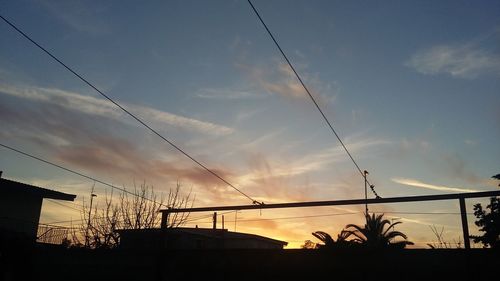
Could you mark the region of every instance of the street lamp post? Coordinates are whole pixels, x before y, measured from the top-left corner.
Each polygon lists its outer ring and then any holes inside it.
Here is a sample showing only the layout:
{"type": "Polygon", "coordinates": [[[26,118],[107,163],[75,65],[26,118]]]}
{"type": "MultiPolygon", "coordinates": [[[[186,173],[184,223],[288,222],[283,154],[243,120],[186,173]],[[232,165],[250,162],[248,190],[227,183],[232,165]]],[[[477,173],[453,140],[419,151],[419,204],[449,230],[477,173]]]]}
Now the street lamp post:
{"type": "Polygon", "coordinates": [[[96,197],[97,195],[93,193],[94,189],[94,187],[93,187],[91,192],[90,205],[89,211],[88,220],[86,231],[86,238],[85,242],[87,249],[90,245],[89,230],[90,226],[91,214],[93,201],[93,197],[96,197]]]}

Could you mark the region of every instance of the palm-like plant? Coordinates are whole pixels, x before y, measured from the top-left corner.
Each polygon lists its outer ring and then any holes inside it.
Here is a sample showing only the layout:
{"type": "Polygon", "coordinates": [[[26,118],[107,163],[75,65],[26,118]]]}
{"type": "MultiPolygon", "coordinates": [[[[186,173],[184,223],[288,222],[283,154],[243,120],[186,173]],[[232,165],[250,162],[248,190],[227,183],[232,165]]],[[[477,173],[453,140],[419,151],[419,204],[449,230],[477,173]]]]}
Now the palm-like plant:
{"type": "Polygon", "coordinates": [[[346,227],[348,234],[356,237],[353,241],[371,248],[403,248],[407,245],[413,245],[413,242],[407,241],[407,237],[403,232],[391,230],[396,225],[402,223],[400,222],[390,223],[388,219],[383,219],[383,214],[378,215],[372,214],[373,215],[365,214],[366,223],[363,227],[353,224],[348,224],[346,227]],[[403,241],[394,241],[398,236],[404,239],[403,241]]]}
{"type": "Polygon", "coordinates": [[[347,238],[352,234],[348,231],[342,230],[340,234],[338,234],[336,242],[328,233],[321,231],[317,231],[311,234],[318,239],[324,243],[322,244],[316,244],[317,249],[318,248],[337,248],[346,247],[352,244],[352,242],[347,240],[347,238]]]}

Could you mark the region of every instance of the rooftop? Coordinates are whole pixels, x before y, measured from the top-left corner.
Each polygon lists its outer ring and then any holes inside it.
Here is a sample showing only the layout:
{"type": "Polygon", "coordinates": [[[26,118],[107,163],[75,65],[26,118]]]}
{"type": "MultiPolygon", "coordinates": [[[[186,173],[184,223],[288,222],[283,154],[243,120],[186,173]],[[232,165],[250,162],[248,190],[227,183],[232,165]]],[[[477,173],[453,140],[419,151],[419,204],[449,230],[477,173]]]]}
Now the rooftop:
{"type": "Polygon", "coordinates": [[[76,195],[60,192],[23,183],[3,178],[0,178],[0,193],[11,192],[23,193],[41,197],[44,198],[61,200],[72,201],[76,198],[76,195]]]}
{"type": "Polygon", "coordinates": [[[251,239],[263,241],[272,243],[279,244],[286,246],[288,242],[283,241],[270,238],[258,235],[246,233],[235,232],[231,232],[226,229],[199,228],[168,228],[164,229],[160,228],[151,228],[149,229],[126,229],[118,230],[118,232],[123,233],[131,233],[135,232],[138,233],[140,232],[145,233],[145,232],[152,233],[158,232],[159,233],[183,233],[203,236],[211,238],[237,239],[251,239]]]}

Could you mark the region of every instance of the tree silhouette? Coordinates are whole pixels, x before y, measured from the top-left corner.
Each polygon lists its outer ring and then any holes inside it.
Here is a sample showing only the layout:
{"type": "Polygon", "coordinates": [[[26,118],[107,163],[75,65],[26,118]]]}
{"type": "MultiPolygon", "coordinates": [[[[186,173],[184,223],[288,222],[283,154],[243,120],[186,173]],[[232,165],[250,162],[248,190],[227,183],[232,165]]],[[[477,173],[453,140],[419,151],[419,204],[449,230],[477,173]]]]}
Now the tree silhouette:
{"type": "MultiPolygon", "coordinates": [[[[489,209],[489,213],[485,211],[480,203],[474,205],[474,214],[477,219],[474,224],[481,228],[478,230],[485,233],[481,236],[476,236],[472,235],[470,236],[473,240],[474,243],[482,243],[484,247],[489,247],[493,248],[500,249],[500,198],[496,197],[490,197],[490,204],[486,206],[486,209],[489,209]]],[[[500,174],[498,174],[491,177],[495,179],[500,180],[500,174]]]]}
{"type": "MultiPolygon", "coordinates": [[[[181,194],[181,185],[178,181],[175,188],[169,190],[166,199],[162,196],[158,197],[152,186],[147,186],[145,182],[138,187],[134,184],[134,188],[131,192],[132,196],[125,192],[119,193],[117,199],[113,197],[113,193],[108,197],[106,194],[104,205],[100,207],[96,203],[90,213],[88,205],[83,203],[81,213],[83,222],[78,229],[72,233],[72,242],[73,246],[83,246],[91,248],[115,248],[119,243],[119,233],[115,230],[124,229],[139,229],[159,227],[161,218],[159,210],[166,207],[177,208],[187,208],[193,205],[195,199],[191,197],[191,191],[186,195],[181,194]],[[80,240],[85,239],[84,243],[80,240]]],[[[186,222],[189,213],[182,213],[171,218],[167,227],[172,228],[178,227],[182,225],[186,222]]]]}
{"type": "Polygon", "coordinates": [[[348,224],[346,227],[348,233],[356,237],[353,241],[370,248],[403,248],[407,245],[413,245],[413,242],[407,241],[407,237],[403,232],[391,230],[396,225],[402,222],[396,222],[391,224],[389,220],[383,218],[384,214],[377,215],[373,214],[370,216],[369,214],[365,214],[366,222],[364,226],[360,226],[353,224],[348,224]],[[402,237],[404,241],[395,241],[393,240],[398,237],[402,237]]]}
{"type": "Polygon", "coordinates": [[[336,242],[328,233],[321,231],[317,231],[312,233],[312,235],[318,239],[324,243],[322,244],[316,244],[316,248],[344,248],[352,245],[354,243],[352,242],[347,240],[348,236],[349,238],[351,234],[349,231],[343,230],[342,230],[340,234],[338,234],[336,242]]]}
{"type": "MultiPolygon", "coordinates": [[[[500,174],[497,174],[493,176],[491,177],[498,180],[500,180],[500,174]]],[[[500,184],[499,185],[500,187],[500,184]]]]}
{"type": "Polygon", "coordinates": [[[305,240],[303,245],[301,245],[301,249],[315,249],[317,248],[317,244],[310,240],[305,240]]]}

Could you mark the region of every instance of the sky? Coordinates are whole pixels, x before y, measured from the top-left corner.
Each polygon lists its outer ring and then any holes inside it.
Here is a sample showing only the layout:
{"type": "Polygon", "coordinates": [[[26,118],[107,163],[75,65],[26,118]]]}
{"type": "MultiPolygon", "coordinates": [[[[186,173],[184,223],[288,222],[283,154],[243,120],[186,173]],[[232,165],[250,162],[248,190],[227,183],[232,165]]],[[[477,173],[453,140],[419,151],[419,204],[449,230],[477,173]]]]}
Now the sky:
{"type": "MultiPolygon", "coordinates": [[[[364,198],[364,180],[326,124],[246,1],[34,1],[0,1],[0,13],[98,88],[192,156],[254,199],[267,203],[364,198]]],[[[362,170],[367,170],[377,193],[383,197],[499,190],[491,176],[500,173],[500,4],[496,1],[314,1],[253,0],[254,4],[362,170]]],[[[1,21],[0,26],[0,142],[106,182],[129,189],[144,182],[163,194],[179,182],[185,195],[191,191],[196,198],[193,207],[250,204],[250,200],[205,171],[109,102],[1,21]]],[[[236,225],[234,212],[226,215],[226,228],[281,239],[298,248],[314,231],[323,230],[335,235],[348,223],[362,223],[364,205],[238,212],[236,225]]],[[[75,203],[63,202],[67,207],[44,200],[40,222],[50,222],[81,219],[77,208],[87,199],[94,182],[0,147],[0,167],[4,177],[78,195],[75,203]]],[[[372,205],[369,211],[384,212],[389,219],[403,221],[397,227],[419,246],[435,240],[431,226],[444,229],[445,239],[451,242],[461,240],[461,231],[458,201],[372,205]],[[421,212],[451,213],[430,216],[421,212]]],[[[107,187],[96,183],[97,205],[112,191],[107,187]]],[[[211,227],[211,221],[204,218],[187,226],[211,227]]],[[[471,233],[477,233],[473,215],[468,216],[471,233]]],[[[470,213],[475,202],[486,202],[478,199],[466,202],[470,213]]]]}

